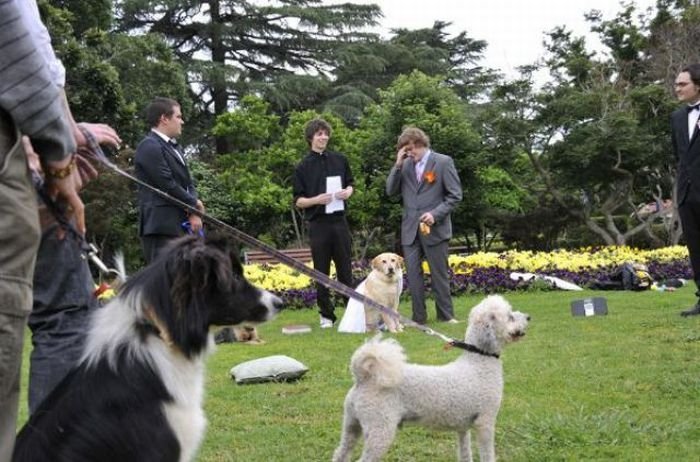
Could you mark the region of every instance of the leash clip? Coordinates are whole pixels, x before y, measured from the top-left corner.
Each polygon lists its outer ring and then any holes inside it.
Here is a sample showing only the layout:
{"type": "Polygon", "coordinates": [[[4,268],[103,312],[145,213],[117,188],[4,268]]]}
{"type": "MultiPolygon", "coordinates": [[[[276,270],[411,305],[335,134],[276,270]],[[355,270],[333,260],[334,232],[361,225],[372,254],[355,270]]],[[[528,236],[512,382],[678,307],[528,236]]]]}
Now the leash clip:
{"type": "Polygon", "coordinates": [[[89,260],[97,267],[102,274],[106,275],[108,274],[119,275],[119,272],[115,269],[110,268],[98,257],[99,250],[94,243],[87,244],[86,255],[89,260]]]}

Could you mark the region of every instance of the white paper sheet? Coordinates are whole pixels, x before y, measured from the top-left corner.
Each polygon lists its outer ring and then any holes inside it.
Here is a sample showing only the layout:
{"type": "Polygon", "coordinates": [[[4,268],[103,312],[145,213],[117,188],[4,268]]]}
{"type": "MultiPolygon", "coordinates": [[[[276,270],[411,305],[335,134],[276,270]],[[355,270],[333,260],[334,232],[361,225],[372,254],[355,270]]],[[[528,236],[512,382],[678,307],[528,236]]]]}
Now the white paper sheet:
{"type": "Polygon", "coordinates": [[[335,198],[335,194],[342,189],[342,184],[340,176],[329,176],[326,180],[326,192],[334,195],[333,199],[330,203],[325,206],[325,213],[328,214],[338,211],[344,210],[344,201],[339,199],[335,198]]]}

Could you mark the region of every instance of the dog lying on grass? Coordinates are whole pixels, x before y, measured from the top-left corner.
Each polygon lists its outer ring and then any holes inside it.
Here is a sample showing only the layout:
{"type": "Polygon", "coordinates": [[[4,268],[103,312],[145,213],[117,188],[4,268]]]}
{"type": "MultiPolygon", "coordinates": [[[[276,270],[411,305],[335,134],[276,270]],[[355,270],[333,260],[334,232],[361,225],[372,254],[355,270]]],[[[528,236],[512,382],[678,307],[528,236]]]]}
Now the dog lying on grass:
{"type": "Polygon", "coordinates": [[[351,358],[351,369],[355,383],[346,396],[341,441],[333,456],[333,462],[347,462],[360,437],[365,439],[361,462],[379,461],[389,449],[399,427],[403,424],[415,424],[437,429],[458,432],[459,461],[471,461],[470,427],[476,430],[481,462],[495,461],[494,439],[496,419],[500,406],[503,388],[502,364],[499,358],[504,345],[524,337],[530,317],[526,314],[513,311],[507,301],[499,296],[489,296],[471,310],[465,338],[465,352],[453,362],[442,366],[427,366],[407,363],[403,348],[393,339],[382,340],[379,335],[358,348],[351,358]]]}

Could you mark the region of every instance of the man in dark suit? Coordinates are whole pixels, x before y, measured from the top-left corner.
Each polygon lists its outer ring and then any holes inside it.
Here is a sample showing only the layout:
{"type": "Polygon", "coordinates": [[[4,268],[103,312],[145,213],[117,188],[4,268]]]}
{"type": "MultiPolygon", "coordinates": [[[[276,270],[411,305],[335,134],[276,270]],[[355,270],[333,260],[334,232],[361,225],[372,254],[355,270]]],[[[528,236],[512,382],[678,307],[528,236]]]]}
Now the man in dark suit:
{"type": "MultiPolygon", "coordinates": [[[[153,100],[146,110],[146,118],[151,130],[137,147],[135,157],[135,171],[137,178],[167,193],[173,197],[204,212],[203,204],[198,198],[184,156],[175,139],[181,134],[183,122],[180,105],[174,100],[160,97],[153,100]]],[[[202,227],[201,217],[173,204],[145,187],[139,186],[138,193],[139,215],[139,233],[146,262],[151,262],[162,248],[172,239],[185,233],[183,223],[188,222],[192,232],[199,232],[202,227]]]]}
{"type": "Polygon", "coordinates": [[[407,269],[408,284],[412,299],[413,321],[424,324],[427,320],[422,263],[423,257],[427,259],[430,270],[433,291],[435,296],[438,321],[456,322],[449,288],[448,259],[448,243],[452,235],[451,212],[462,199],[461,183],[452,158],[431,150],[429,137],[419,128],[409,127],[399,136],[396,162],[390,172],[386,182],[386,193],[391,196],[401,193],[403,204],[403,215],[401,227],[401,242],[407,269]]]}
{"type": "Polygon", "coordinates": [[[682,69],[675,81],[675,92],[678,100],[684,104],[671,115],[672,130],[672,143],[677,162],[677,205],[696,285],[699,301],[691,308],[681,312],[682,317],[700,315],[700,140],[698,140],[700,109],[700,64],[692,64],[682,69]]]}

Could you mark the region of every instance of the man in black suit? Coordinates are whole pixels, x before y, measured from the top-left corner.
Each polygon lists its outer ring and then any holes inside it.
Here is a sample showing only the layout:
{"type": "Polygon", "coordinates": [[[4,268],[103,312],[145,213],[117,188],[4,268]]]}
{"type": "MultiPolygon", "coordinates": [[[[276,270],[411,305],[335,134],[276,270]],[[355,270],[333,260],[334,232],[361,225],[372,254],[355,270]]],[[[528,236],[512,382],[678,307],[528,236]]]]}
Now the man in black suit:
{"type": "Polygon", "coordinates": [[[675,81],[675,92],[678,100],[685,104],[671,115],[672,130],[672,143],[677,162],[677,205],[697,289],[696,294],[699,300],[693,307],[681,312],[681,317],[700,315],[700,142],[698,133],[700,129],[698,120],[700,116],[700,64],[691,64],[682,69],[675,81]]]}
{"type": "MultiPolygon", "coordinates": [[[[203,204],[198,198],[184,156],[175,139],[181,134],[183,122],[180,105],[174,100],[160,97],[153,100],[146,110],[146,118],[151,130],[137,147],[135,157],[135,171],[137,178],[204,212],[203,204]]],[[[184,233],[183,223],[188,222],[192,232],[199,232],[202,227],[201,217],[171,203],[145,187],[139,186],[138,193],[139,215],[139,233],[146,262],[151,262],[168,241],[184,233]]]]}
{"type": "MultiPolygon", "coordinates": [[[[330,275],[330,264],[334,261],[338,281],[350,287],[354,286],[352,274],[352,249],[351,236],[346,217],[347,201],[353,193],[353,178],[348,160],[344,155],[326,150],[332,131],[330,124],[322,119],[313,119],[305,126],[305,135],[309,150],[307,154],[295,168],[293,186],[294,204],[304,211],[304,216],[308,224],[310,245],[314,268],[326,275],[330,275]],[[337,179],[337,190],[329,192],[329,184],[337,179]],[[342,205],[337,207],[328,206],[335,200],[341,201],[342,205]]],[[[317,283],[317,301],[319,308],[321,329],[332,328],[336,318],[329,291],[325,286],[317,283]]]]}

